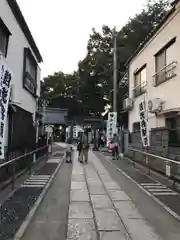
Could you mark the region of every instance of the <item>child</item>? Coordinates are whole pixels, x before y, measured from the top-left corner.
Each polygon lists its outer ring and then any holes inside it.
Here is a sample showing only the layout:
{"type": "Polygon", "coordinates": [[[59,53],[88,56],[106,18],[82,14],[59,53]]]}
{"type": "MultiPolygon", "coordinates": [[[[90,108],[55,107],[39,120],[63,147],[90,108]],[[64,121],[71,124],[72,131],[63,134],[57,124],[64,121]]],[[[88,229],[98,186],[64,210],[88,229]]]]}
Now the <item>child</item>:
{"type": "Polygon", "coordinates": [[[66,155],[66,163],[72,163],[72,152],[73,148],[72,148],[70,139],[69,138],[67,142],[66,155]]]}

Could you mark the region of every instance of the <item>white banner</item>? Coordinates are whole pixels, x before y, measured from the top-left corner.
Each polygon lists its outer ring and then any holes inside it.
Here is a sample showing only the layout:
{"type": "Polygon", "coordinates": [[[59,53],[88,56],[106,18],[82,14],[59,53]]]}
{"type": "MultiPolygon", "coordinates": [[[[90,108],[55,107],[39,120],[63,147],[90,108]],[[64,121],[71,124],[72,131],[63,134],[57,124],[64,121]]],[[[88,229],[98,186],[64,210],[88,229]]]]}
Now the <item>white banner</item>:
{"type": "Polygon", "coordinates": [[[47,133],[52,133],[53,131],[53,127],[51,126],[47,126],[46,125],[45,130],[47,133]]]}
{"type": "Polygon", "coordinates": [[[1,54],[0,56],[0,159],[4,159],[4,149],[5,139],[5,135],[7,120],[8,106],[9,102],[11,85],[12,81],[12,74],[8,67],[7,63],[5,59],[1,54]]]}
{"type": "Polygon", "coordinates": [[[149,135],[148,124],[147,115],[145,102],[144,100],[140,102],[139,106],[140,122],[140,127],[141,135],[142,143],[144,147],[148,147],[150,144],[149,135]]]}
{"type": "Polygon", "coordinates": [[[117,113],[115,112],[109,112],[108,114],[107,129],[107,145],[108,147],[109,143],[113,137],[114,133],[118,132],[117,131],[117,113]]]}

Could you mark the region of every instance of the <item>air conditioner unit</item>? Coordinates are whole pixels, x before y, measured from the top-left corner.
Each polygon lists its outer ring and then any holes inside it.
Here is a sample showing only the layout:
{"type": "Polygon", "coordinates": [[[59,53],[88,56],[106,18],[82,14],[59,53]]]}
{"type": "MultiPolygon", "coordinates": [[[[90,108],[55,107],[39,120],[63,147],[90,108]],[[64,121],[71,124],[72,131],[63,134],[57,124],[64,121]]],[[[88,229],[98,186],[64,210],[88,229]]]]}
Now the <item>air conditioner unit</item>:
{"type": "Polygon", "coordinates": [[[124,98],[123,107],[125,109],[132,109],[133,107],[133,100],[130,98],[126,98],[125,100],[124,98]]]}
{"type": "Polygon", "coordinates": [[[148,101],[148,111],[151,113],[157,113],[162,111],[162,108],[164,101],[163,101],[159,98],[155,98],[148,101]]]}

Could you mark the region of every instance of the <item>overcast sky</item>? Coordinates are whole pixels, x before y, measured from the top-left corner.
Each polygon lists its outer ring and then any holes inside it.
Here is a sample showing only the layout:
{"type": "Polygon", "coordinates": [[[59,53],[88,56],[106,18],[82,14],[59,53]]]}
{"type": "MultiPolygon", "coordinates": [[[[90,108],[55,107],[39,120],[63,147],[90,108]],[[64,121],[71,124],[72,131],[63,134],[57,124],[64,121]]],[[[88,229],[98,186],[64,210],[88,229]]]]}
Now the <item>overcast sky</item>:
{"type": "Polygon", "coordinates": [[[88,39],[93,27],[100,30],[103,24],[107,25],[111,27],[116,26],[118,30],[127,22],[129,18],[140,12],[143,6],[146,2],[146,0],[92,0],[91,1],[85,0],[17,0],[20,7],[26,20],[43,57],[44,61],[41,65],[42,73],[42,78],[57,71],[62,71],[66,73],[70,73],[77,69],[78,61],[83,59],[86,54],[86,48],[88,39]]]}

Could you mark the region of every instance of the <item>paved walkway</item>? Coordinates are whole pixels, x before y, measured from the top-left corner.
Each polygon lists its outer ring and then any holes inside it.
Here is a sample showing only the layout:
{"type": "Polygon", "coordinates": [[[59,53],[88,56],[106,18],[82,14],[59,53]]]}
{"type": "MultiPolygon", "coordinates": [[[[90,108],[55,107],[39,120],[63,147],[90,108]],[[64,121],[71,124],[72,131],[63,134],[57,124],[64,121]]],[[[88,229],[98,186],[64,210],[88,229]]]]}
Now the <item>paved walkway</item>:
{"type": "MultiPolygon", "coordinates": [[[[125,161],[111,161],[100,152],[89,152],[89,160],[88,164],[80,164],[77,160],[77,151],[74,147],[73,164],[68,164],[62,159],[66,145],[59,143],[53,149],[53,157],[49,158],[47,162],[33,172],[32,175],[19,182],[17,190],[0,206],[0,240],[14,239],[15,240],[30,240],[34,239],[43,240],[126,240],[179,240],[180,232],[180,222],[155,201],[146,189],[160,189],[165,193],[164,188],[160,185],[150,182],[149,178],[145,175],[139,177],[140,172],[133,168],[131,170],[125,161]]],[[[179,207],[179,203],[175,203],[175,205],[179,207]]],[[[154,195],[158,192],[153,190],[154,195]]],[[[171,194],[171,197],[177,196],[171,194]]],[[[167,190],[171,193],[173,191],[167,190]]]]}
{"type": "Polygon", "coordinates": [[[180,199],[179,188],[179,184],[173,184],[173,181],[168,179],[168,178],[152,170],[151,171],[150,176],[148,173],[148,169],[144,166],[138,163],[132,163],[131,159],[125,158],[120,161],[111,161],[112,158],[110,154],[108,154],[106,150],[106,152],[100,153],[102,152],[96,152],[96,156],[100,158],[103,156],[117,168],[121,169],[124,172],[134,181],[142,188],[146,191],[146,193],[151,195],[155,200],[159,202],[159,204],[163,205],[169,213],[176,217],[176,219],[180,220],[180,199]]]}
{"type": "Polygon", "coordinates": [[[71,182],[71,187],[70,202],[68,220],[68,225],[67,240],[110,240],[126,240],[130,239],[135,240],[156,240],[161,239],[155,232],[153,228],[148,223],[138,211],[138,210],[130,198],[115,181],[113,181],[108,172],[97,157],[90,151],[89,158],[89,163],[86,165],[81,165],[76,161],[74,161],[73,166],[71,182]]]}
{"type": "Polygon", "coordinates": [[[162,239],[155,231],[155,230],[138,211],[135,205],[128,195],[124,192],[119,184],[113,180],[109,173],[92,151],[90,151],[88,164],[81,165],[77,160],[77,153],[75,150],[74,155],[73,164],[69,164],[63,163],[62,167],[53,182],[43,201],[36,212],[29,225],[25,233],[21,239],[26,240],[36,239],[41,240],[119,240],[158,240],[162,239]]]}

